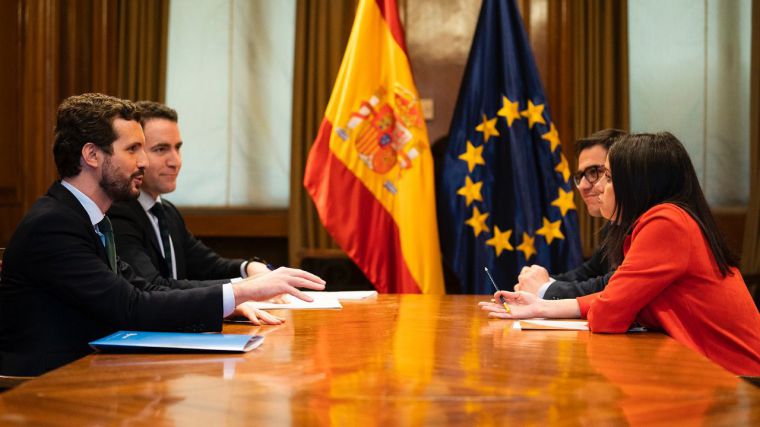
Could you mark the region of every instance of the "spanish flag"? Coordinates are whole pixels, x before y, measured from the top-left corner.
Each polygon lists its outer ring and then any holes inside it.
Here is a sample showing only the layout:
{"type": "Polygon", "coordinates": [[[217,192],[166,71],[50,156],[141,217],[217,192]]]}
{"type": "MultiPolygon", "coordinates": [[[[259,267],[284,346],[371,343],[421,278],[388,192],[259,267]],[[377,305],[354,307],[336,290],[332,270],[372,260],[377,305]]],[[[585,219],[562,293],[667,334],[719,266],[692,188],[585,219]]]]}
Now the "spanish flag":
{"type": "Polygon", "coordinates": [[[322,222],[333,238],[362,270],[379,292],[418,293],[444,293],[444,285],[442,276],[436,214],[432,156],[419,98],[412,76],[402,29],[395,0],[360,0],[346,50],[321,127],[309,154],[303,183],[316,205],[322,222]]]}

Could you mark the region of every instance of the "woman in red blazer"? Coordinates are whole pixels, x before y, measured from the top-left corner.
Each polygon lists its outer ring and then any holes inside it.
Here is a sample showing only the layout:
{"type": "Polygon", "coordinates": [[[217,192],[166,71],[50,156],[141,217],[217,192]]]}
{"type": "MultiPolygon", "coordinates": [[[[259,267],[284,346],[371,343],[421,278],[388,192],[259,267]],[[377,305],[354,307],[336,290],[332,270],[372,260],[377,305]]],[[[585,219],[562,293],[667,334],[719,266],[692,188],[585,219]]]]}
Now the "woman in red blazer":
{"type": "Polygon", "coordinates": [[[510,306],[511,314],[498,304],[480,303],[492,318],[587,318],[592,332],[623,333],[634,325],[662,331],[732,372],[744,375],[760,375],[760,315],[737,268],[738,260],[729,250],[715,224],[687,152],[681,143],[670,133],[653,134],[633,134],[623,138],[609,151],[604,177],[595,183],[601,193],[602,213],[613,225],[603,244],[605,256],[617,269],[603,292],[566,300],[544,300],[526,292],[498,292],[494,298],[504,297],[510,306]]]}

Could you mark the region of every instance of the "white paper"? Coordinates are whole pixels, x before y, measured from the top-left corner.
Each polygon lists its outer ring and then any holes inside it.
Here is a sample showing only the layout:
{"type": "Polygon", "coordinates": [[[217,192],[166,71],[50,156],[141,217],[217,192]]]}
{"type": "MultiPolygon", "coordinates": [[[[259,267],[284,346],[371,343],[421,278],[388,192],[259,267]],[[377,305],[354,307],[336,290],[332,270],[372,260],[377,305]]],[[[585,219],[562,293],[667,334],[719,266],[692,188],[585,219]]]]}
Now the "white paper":
{"type": "Polygon", "coordinates": [[[562,320],[528,319],[530,320],[515,321],[513,324],[513,329],[534,330],[534,329],[549,330],[568,330],[587,331],[589,330],[587,321],[562,320]]]}
{"type": "Polygon", "coordinates": [[[283,298],[288,302],[281,304],[275,303],[251,301],[250,304],[254,305],[255,308],[266,310],[285,309],[340,309],[342,306],[337,297],[328,292],[310,292],[303,292],[311,297],[315,300],[312,302],[307,302],[294,297],[290,295],[284,295],[283,298]]]}
{"type": "Polygon", "coordinates": [[[339,300],[360,300],[375,297],[378,295],[378,292],[373,290],[366,291],[345,291],[327,292],[323,292],[333,296],[335,296],[339,300]]]}

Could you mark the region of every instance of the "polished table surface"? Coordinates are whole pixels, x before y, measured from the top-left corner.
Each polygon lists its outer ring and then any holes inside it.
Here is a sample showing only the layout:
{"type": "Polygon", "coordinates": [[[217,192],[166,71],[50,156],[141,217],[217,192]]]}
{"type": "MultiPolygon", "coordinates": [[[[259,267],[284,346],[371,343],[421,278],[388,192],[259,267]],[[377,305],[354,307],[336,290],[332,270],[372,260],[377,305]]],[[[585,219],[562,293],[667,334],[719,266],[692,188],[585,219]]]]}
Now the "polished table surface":
{"type": "Polygon", "coordinates": [[[266,334],[263,346],[246,354],[100,354],[88,356],[0,395],[0,424],[133,425],[378,425],[586,425],[591,424],[760,425],[760,390],[664,335],[656,333],[609,335],[572,331],[522,331],[511,329],[512,321],[490,320],[475,305],[483,296],[382,295],[366,301],[345,301],[343,310],[278,311],[288,322],[278,327],[256,327],[249,324],[225,324],[225,333],[266,334]]]}

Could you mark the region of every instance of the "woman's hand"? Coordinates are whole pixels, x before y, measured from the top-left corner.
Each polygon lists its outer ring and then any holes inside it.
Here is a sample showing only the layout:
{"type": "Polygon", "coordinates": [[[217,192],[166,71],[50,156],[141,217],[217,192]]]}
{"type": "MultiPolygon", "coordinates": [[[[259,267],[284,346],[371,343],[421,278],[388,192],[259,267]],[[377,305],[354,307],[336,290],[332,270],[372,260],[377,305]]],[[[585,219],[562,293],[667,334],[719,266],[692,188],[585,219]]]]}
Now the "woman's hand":
{"type": "Polygon", "coordinates": [[[543,317],[543,306],[546,301],[538,298],[537,296],[531,293],[523,291],[517,292],[499,291],[494,294],[494,302],[480,302],[479,305],[482,310],[489,312],[488,316],[493,318],[514,319],[522,319],[538,317],[543,317]],[[500,301],[500,296],[504,298],[510,309],[510,313],[508,313],[500,301]]]}

